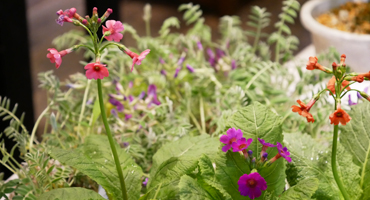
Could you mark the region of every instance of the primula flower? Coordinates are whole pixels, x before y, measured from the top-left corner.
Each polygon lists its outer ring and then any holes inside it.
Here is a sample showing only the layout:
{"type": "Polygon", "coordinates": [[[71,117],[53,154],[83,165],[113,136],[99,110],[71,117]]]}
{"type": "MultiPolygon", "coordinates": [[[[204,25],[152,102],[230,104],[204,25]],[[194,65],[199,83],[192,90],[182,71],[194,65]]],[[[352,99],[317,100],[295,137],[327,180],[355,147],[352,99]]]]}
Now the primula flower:
{"type": "Polygon", "coordinates": [[[103,79],[104,77],[108,77],[109,75],[108,69],[105,67],[106,65],[98,63],[88,63],[84,68],[86,71],[86,77],[89,79],[95,79],[95,80],[99,79],[103,79]]]}
{"type": "Polygon", "coordinates": [[[268,147],[275,147],[277,146],[270,143],[265,142],[264,139],[262,139],[258,138],[258,141],[263,145],[261,153],[261,157],[262,159],[263,155],[266,151],[268,147]]]}
{"type": "Polygon", "coordinates": [[[227,152],[231,147],[232,144],[243,137],[243,134],[241,130],[240,129],[236,130],[235,128],[231,128],[227,130],[227,135],[222,135],[220,138],[220,142],[226,144],[222,149],[223,152],[227,152]]]}
{"type": "Polygon", "coordinates": [[[245,149],[247,149],[252,142],[253,140],[254,139],[250,138],[247,140],[246,138],[242,138],[236,141],[237,142],[232,143],[233,152],[237,152],[242,151],[245,149]]]}
{"type": "Polygon", "coordinates": [[[55,67],[58,69],[60,66],[62,62],[62,57],[72,52],[72,48],[67,49],[59,52],[55,49],[54,48],[50,48],[48,49],[47,49],[50,53],[47,54],[47,58],[49,58],[51,63],[55,63],[55,67]]]}
{"type": "Polygon", "coordinates": [[[63,26],[63,23],[66,22],[72,22],[72,19],[74,15],[76,12],[76,8],[70,8],[72,9],[68,9],[64,11],[62,10],[57,11],[56,15],[57,14],[59,16],[57,20],[56,18],[56,22],[60,25],[63,26]]]}
{"type": "Polygon", "coordinates": [[[357,103],[352,102],[351,97],[351,95],[348,95],[349,99],[348,100],[348,105],[350,106],[357,105],[357,103]]]}
{"type": "Polygon", "coordinates": [[[123,35],[119,32],[122,32],[124,29],[123,24],[119,21],[111,20],[106,21],[106,23],[107,27],[103,26],[103,34],[108,31],[111,33],[103,38],[107,39],[109,41],[115,40],[113,41],[118,42],[123,38],[123,35]]]}
{"type": "Polygon", "coordinates": [[[315,104],[316,100],[314,99],[312,99],[307,105],[307,106],[302,102],[300,101],[302,100],[297,100],[298,103],[301,107],[294,105],[291,107],[293,112],[298,112],[298,114],[304,117],[306,117],[307,121],[307,122],[311,122],[313,123],[315,121],[312,115],[312,114],[309,113],[309,111],[314,104],[315,104]]]}
{"type": "Polygon", "coordinates": [[[158,100],[157,96],[156,87],[154,84],[150,84],[152,85],[149,85],[148,90],[148,97],[150,100],[149,104],[147,105],[149,106],[154,103],[154,104],[159,105],[162,103],[158,100]]]}
{"type": "Polygon", "coordinates": [[[131,72],[133,69],[135,64],[140,65],[141,65],[142,60],[143,61],[147,54],[149,54],[150,50],[151,49],[147,49],[145,50],[139,55],[127,49],[125,52],[128,56],[129,55],[133,60],[133,62],[131,68],[131,72]]]}
{"type": "Polygon", "coordinates": [[[238,189],[241,195],[243,196],[247,196],[251,199],[254,199],[260,197],[262,193],[262,190],[266,190],[267,188],[267,184],[264,178],[257,172],[252,172],[254,173],[246,174],[243,175],[239,178],[238,183],[239,187],[238,189]]]}
{"type": "Polygon", "coordinates": [[[283,147],[281,143],[277,142],[277,145],[276,146],[278,150],[278,152],[275,157],[274,157],[268,162],[272,163],[274,162],[281,157],[282,157],[288,161],[289,163],[293,160],[288,156],[290,156],[290,152],[288,151],[287,147],[283,147]]]}
{"type": "Polygon", "coordinates": [[[351,119],[351,117],[343,110],[342,110],[340,105],[338,105],[338,107],[336,111],[329,116],[330,121],[331,119],[331,124],[338,125],[340,122],[342,125],[346,125],[346,123],[348,123],[351,119]]]}

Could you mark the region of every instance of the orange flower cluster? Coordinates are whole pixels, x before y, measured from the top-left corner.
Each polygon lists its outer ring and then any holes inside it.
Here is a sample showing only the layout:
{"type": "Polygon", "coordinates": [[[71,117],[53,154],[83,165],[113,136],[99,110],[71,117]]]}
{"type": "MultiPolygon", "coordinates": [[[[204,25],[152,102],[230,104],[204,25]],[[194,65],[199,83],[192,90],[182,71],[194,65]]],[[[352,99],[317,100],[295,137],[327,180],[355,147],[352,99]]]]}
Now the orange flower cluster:
{"type": "Polygon", "coordinates": [[[318,69],[325,72],[328,72],[328,69],[327,69],[318,63],[318,59],[315,55],[315,57],[309,57],[309,61],[307,62],[306,67],[307,70],[311,70],[318,69]]]}
{"type": "MultiPolygon", "coordinates": [[[[332,77],[327,84],[327,88],[334,94],[335,94],[335,86],[336,80],[335,76],[332,76],[332,77]]],[[[348,85],[351,82],[347,81],[344,80],[342,83],[341,89],[342,89],[348,85]]],[[[346,90],[350,90],[352,88],[348,87],[346,89],[346,90]]]]}
{"type": "Polygon", "coordinates": [[[311,122],[313,123],[315,121],[311,113],[309,113],[309,111],[316,101],[317,100],[313,100],[315,99],[311,100],[307,106],[300,100],[297,100],[297,103],[301,106],[299,107],[295,105],[294,105],[291,107],[293,112],[298,112],[298,114],[304,117],[306,117],[307,121],[307,122],[311,122]]]}

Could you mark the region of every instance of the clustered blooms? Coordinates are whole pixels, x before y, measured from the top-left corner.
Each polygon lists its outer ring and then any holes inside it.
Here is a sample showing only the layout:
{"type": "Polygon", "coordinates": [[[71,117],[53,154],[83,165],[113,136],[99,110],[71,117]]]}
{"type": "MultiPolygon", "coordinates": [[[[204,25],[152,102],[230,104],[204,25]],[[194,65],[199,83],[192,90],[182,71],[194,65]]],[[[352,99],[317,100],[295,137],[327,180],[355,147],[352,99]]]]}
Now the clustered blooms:
{"type": "Polygon", "coordinates": [[[264,139],[258,138],[258,140],[262,146],[262,149],[260,154],[261,160],[256,162],[256,158],[253,157],[253,150],[247,150],[253,140],[252,138],[247,139],[243,137],[243,132],[239,129],[231,128],[227,130],[226,135],[222,135],[220,138],[220,142],[227,144],[222,147],[222,152],[227,152],[232,148],[232,152],[238,152],[244,155],[244,156],[251,165],[252,170],[250,174],[245,174],[240,177],[238,181],[240,195],[247,196],[252,199],[260,197],[262,193],[262,191],[267,189],[267,184],[265,180],[257,171],[260,167],[265,167],[270,165],[278,159],[282,157],[291,163],[290,153],[286,147],[283,147],[281,143],[277,142],[277,145],[272,144],[264,141],[264,139]],[[268,154],[266,151],[268,147],[276,147],[278,152],[274,157],[268,160],[268,154]]]}
{"type": "MultiPolygon", "coordinates": [[[[346,74],[346,66],[345,62],[346,56],[342,53],[340,61],[340,65],[333,62],[331,70],[319,64],[317,57],[309,57],[309,61],[307,62],[306,69],[311,70],[317,69],[329,74],[333,75],[327,84],[327,88],[316,94],[312,100],[306,105],[300,100],[296,100],[300,106],[292,105],[292,111],[295,112],[304,117],[306,117],[307,121],[312,123],[315,121],[312,115],[309,111],[324,91],[329,91],[330,95],[335,99],[336,109],[329,117],[331,124],[338,125],[340,124],[345,125],[352,119],[341,107],[341,99],[346,92],[344,90],[350,91],[355,90],[348,87],[352,84],[356,82],[362,83],[365,80],[370,80],[370,72],[361,74],[355,73],[346,74]]],[[[359,99],[363,98],[370,101],[370,97],[367,93],[367,89],[365,89],[365,92],[357,91],[358,100],[359,99]]],[[[349,95],[348,105],[356,105],[357,103],[352,102],[351,96],[349,95]]]]}
{"type": "MultiPolygon", "coordinates": [[[[122,32],[124,28],[123,24],[119,21],[111,20],[105,21],[113,11],[109,7],[104,15],[99,18],[98,13],[98,9],[94,6],[92,17],[88,16],[88,15],[84,18],[77,13],[75,8],[71,8],[64,11],[62,10],[57,11],[58,18],[56,20],[57,24],[62,26],[64,22],[69,22],[75,24],[75,25],[84,27],[90,34],[94,43],[98,43],[101,44],[102,38],[100,40],[97,38],[95,33],[102,24],[102,23],[106,21],[105,26],[103,26],[103,35],[106,40],[111,41],[119,42],[123,37],[122,32]],[[92,34],[93,31],[94,37],[92,34]]],[[[96,56],[96,62],[87,64],[84,68],[88,71],[86,71],[86,77],[89,79],[102,79],[109,76],[108,70],[105,64],[100,63],[99,53],[108,46],[106,45],[100,49],[95,49],[87,48],[92,51],[93,51],[96,56]]],[[[51,63],[55,63],[56,68],[58,69],[62,62],[62,57],[81,47],[88,47],[84,45],[75,45],[74,47],[59,52],[53,48],[48,49],[49,53],[47,54],[47,58],[49,58],[51,63]]],[[[125,53],[132,58],[133,62],[131,68],[131,72],[135,64],[140,65],[146,56],[150,52],[149,48],[145,50],[139,55],[133,52],[128,49],[122,44],[111,43],[107,45],[114,44],[120,48],[125,53]]]]}

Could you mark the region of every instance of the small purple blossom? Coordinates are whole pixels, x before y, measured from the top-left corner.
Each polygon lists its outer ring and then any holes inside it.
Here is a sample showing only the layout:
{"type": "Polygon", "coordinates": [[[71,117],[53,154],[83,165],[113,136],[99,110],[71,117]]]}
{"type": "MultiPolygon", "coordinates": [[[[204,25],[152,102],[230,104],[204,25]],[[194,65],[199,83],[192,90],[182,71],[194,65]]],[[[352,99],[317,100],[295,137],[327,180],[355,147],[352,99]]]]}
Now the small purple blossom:
{"type": "Polygon", "coordinates": [[[116,99],[111,95],[110,96],[109,102],[113,105],[116,106],[118,112],[122,112],[124,109],[124,107],[122,103],[116,99]]]}
{"type": "Polygon", "coordinates": [[[162,64],[165,64],[165,61],[161,58],[159,58],[159,62],[162,64]]]}
{"type": "MultiPolygon", "coordinates": [[[[348,99],[349,97],[348,102],[349,107],[350,106],[357,105],[357,103],[352,102],[351,98],[351,94],[350,96],[349,94],[348,99]]],[[[362,98],[362,97],[360,94],[361,98],[362,98]]],[[[359,93],[358,92],[358,94],[359,94],[359,93]]],[[[360,99],[360,98],[359,97],[359,99],[360,99]]]]}
{"type": "Polygon", "coordinates": [[[246,138],[242,138],[236,141],[237,142],[232,143],[233,152],[238,152],[248,148],[251,143],[252,143],[253,139],[251,138],[250,138],[247,140],[246,138]]]}
{"type": "Polygon", "coordinates": [[[138,97],[138,99],[143,99],[146,93],[145,91],[142,91],[138,97]]]}
{"type": "Polygon", "coordinates": [[[86,105],[91,105],[93,103],[93,99],[91,98],[86,101],[86,105]]]}
{"type": "Polygon", "coordinates": [[[223,52],[221,49],[216,49],[216,54],[217,60],[225,56],[224,50],[223,52]]]}
{"type": "Polygon", "coordinates": [[[197,46],[200,51],[204,50],[203,49],[202,43],[199,41],[197,41],[197,46]]]}
{"type": "Polygon", "coordinates": [[[123,90],[123,86],[121,84],[118,80],[113,80],[113,84],[115,85],[115,90],[116,90],[119,95],[121,90],[122,91],[123,90]]]}
{"type": "Polygon", "coordinates": [[[148,180],[148,178],[145,178],[145,181],[141,183],[145,186],[147,186],[148,180]]]}
{"type": "Polygon", "coordinates": [[[126,147],[130,146],[129,145],[129,142],[123,142],[123,146],[126,147]]]}
{"type": "Polygon", "coordinates": [[[132,119],[132,114],[125,114],[125,120],[128,121],[131,117],[132,119]]]}
{"type": "Polygon", "coordinates": [[[243,196],[247,196],[251,199],[254,199],[260,197],[262,193],[262,190],[266,190],[267,188],[267,184],[264,178],[257,172],[252,172],[254,173],[246,174],[243,175],[239,178],[238,183],[239,187],[238,189],[241,195],[243,196]]]}
{"type": "Polygon", "coordinates": [[[162,69],[160,72],[162,75],[166,76],[167,74],[167,72],[166,71],[162,69]]]}
{"type": "Polygon", "coordinates": [[[73,15],[76,13],[76,9],[74,8],[70,8],[72,9],[68,9],[64,11],[60,10],[55,13],[59,16],[58,17],[56,20],[56,23],[62,26],[63,26],[64,21],[65,22],[72,22],[73,15]]]}
{"type": "Polygon", "coordinates": [[[178,78],[177,77],[179,73],[182,68],[182,66],[181,66],[177,68],[176,67],[175,75],[174,73],[174,78],[178,78]]]}
{"type": "Polygon", "coordinates": [[[227,135],[222,135],[220,138],[220,142],[226,144],[222,149],[223,152],[227,152],[231,147],[232,144],[237,141],[243,137],[243,134],[241,130],[240,129],[236,130],[235,128],[231,128],[227,130],[227,135]]]}
{"type": "Polygon", "coordinates": [[[234,60],[232,60],[231,65],[231,69],[234,70],[237,68],[236,61],[234,60]]]}
{"type": "Polygon", "coordinates": [[[265,159],[267,159],[268,155],[269,154],[265,152],[265,153],[262,154],[262,157],[265,159]]]}
{"type": "Polygon", "coordinates": [[[251,150],[249,150],[248,153],[249,156],[252,156],[253,155],[253,151],[251,150]]]}
{"type": "Polygon", "coordinates": [[[188,64],[187,63],[186,68],[190,71],[188,72],[194,73],[194,71],[195,71],[193,67],[192,67],[188,64]]]}
{"type": "Polygon", "coordinates": [[[111,109],[111,111],[110,111],[112,115],[116,117],[117,118],[118,118],[118,114],[116,109],[111,109]]]}
{"type": "Polygon", "coordinates": [[[158,100],[157,96],[156,87],[154,84],[150,84],[152,85],[149,85],[148,90],[148,98],[152,99],[151,100],[149,104],[147,105],[149,106],[153,103],[157,105],[159,105],[162,103],[158,100]]]}
{"type": "Polygon", "coordinates": [[[288,156],[290,156],[290,152],[288,151],[287,147],[283,147],[281,143],[277,142],[276,148],[277,147],[279,153],[277,153],[277,155],[273,158],[272,158],[270,162],[272,163],[279,158],[282,157],[288,161],[289,163],[293,160],[288,156]]]}
{"type": "Polygon", "coordinates": [[[212,49],[208,48],[207,51],[208,57],[209,55],[209,60],[208,60],[211,66],[214,67],[216,66],[216,62],[217,62],[214,52],[213,53],[212,49]]]}
{"type": "Polygon", "coordinates": [[[274,147],[277,146],[270,143],[265,142],[264,139],[262,139],[258,138],[258,141],[263,145],[263,149],[265,147],[274,147]]]}
{"type": "Polygon", "coordinates": [[[179,59],[177,64],[180,66],[182,65],[185,59],[185,57],[180,57],[180,59],[179,59]]]}

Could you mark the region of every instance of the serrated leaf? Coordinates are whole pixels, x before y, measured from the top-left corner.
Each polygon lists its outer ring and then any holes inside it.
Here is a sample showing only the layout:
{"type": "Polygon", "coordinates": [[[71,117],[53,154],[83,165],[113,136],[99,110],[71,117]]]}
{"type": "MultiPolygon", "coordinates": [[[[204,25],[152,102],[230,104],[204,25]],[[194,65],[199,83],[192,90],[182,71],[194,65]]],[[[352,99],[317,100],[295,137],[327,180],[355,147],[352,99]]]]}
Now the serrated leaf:
{"type": "Polygon", "coordinates": [[[342,143],[346,148],[353,156],[354,163],[361,168],[359,172],[360,176],[360,185],[363,190],[363,194],[361,198],[365,200],[370,198],[370,142],[370,113],[368,112],[370,109],[370,103],[366,102],[352,107],[353,110],[348,113],[353,119],[346,125],[341,127],[341,132],[340,139],[342,143]]]}
{"type": "MultiPolygon", "coordinates": [[[[229,121],[228,127],[233,127],[237,129],[241,129],[245,138],[250,138],[254,139],[248,149],[253,150],[253,156],[258,158],[262,149],[262,145],[258,142],[258,138],[261,138],[270,143],[276,144],[276,142],[282,142],[283,138],[281,124],[281,117],[272,112],[269,108],[257,102],[253,102],[252,104],[242,109],[234,114],[229,121]]],[[[285,184],[285,160],[280,159],[275,162],[268,168],[263,168],[259,173],[264,177],[266,181],[268,186],[267,191],[274,191],[275,195],[279,195],[283,192],[285,184]]],[[[268,155],[268,159],[272,158],[278,153],[276,148],[268,148],[267,151],[268,155]]]]}
{"type": "MultiPolygon", "coordinates": [[[[313,198],[322,199],[340,199],[340,192],[333,177],[331,165],[331,151],[326,150],[329,148],[317,141],[316,141],[309,136],[298,133],[284,134],[284,142],[288,148],[291,154],[292,161],[289,166],[289,171],[295,171],[297,172],[288,178],[289,182],[298,182],[306,178],[310,178],[311,177],[319,179],[319,187],[313,196],[313,198]]],[[[359,167],[352,163],[352,156],[339,144],[337,151],[337,155],[341,157],[337,159],[339,176],[342,177],[343,184],[350,186],[347,191],[353,199],[358,199],[362,192],[359,184],[360,182],[360,178],[358,174],[359,167]]]]}
{"type": "Polygon", "coordinates": [[[205,190],[208,189],[202,185],[194,179],[187,175],[185,175],[181,177],[179,184],[179,189],[180,199],[183,200],[223,200],[222,195],[215,190],[211,188],[208,188],[209,190],[205,190]]]}
{"type": "Polygon", "coordinates": [[[317,178],[308,178],[304,180],[299,182],[298,184],[290,188],[281,195],[280,199],[283,200],[307,200],[311,199],[311,197],[315,192],[318,189],[319,181],[317,178]]]}
{"type": "MultiPolygon", "coordinates": [[[[72,166],[88,176],[99,184],[112,196],[116,199],[122,199],[122,195],[119,178],[116,169],[114,161],[109,144],[106,136],[100,135],[91,135],[86,137],[84,145],[74,150],[51,149],[51,156],[64,164],[72,166]]],[[[125,152],[125,150],[121,149],[117,143],[115,143],[123,171],[128,195],[130,200],[138,199],[140,195],[141,185],[141,179],[142,171],[134,162],[129,154],[125,152]]]]}
{"type": "Polygon", "coordinates": [[[50,191],[43,194],[36,199],[40,200],[89,200],[105,200],[103,197],[96,192],[92,190],[90,190],[83,188],[76,187],[72,188],[65,188],[55,189],[50,191]]]}
{"type": "Polygon", "coordinates": [[[212,138],[207,135],[203,135],[195,137],[185,137],[177,141],[172,142],[165,145],[160,149],[157,152],[153,157],[153,165],[150,173],[150,177],[148,185],[148,192],[146,196],[149,199],[154,197],[157,187],[161,186],[161,190],[157,193],[157,198],[168,199],[174,199],[178,194],[178,186],[177,186],[181,176],[191,173],[197,166],[198,160],[202,154],[206,154],[211,157],[217,153],[219,142],[217,138],[212,138]]]}

